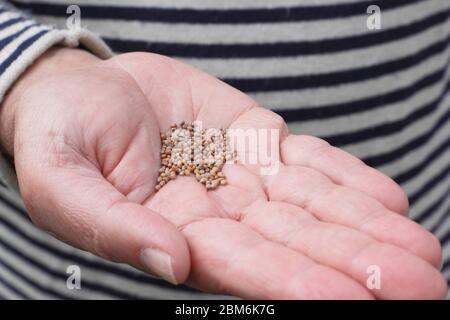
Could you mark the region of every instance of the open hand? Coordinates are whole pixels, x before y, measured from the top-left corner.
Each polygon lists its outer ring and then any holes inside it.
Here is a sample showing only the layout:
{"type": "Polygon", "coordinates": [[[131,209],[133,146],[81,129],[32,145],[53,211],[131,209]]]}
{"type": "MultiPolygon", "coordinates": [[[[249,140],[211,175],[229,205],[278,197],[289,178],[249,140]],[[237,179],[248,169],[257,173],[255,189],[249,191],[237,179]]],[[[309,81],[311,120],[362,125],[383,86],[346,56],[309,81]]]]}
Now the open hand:
{"type": "Polygon", "coordinates": [[[408,206],[404,193],[392,180],[347,153],[311,136],[289,135],[285,122],[276,114],[260,107],[250,97],[202,72],[169,58],[146,53],[129,53],[102,62],[87,53],[71,49],[55,49],[40,60],[14,88],[5,102],[1,117],[3,146],[14,156],[21,192],[33,223],[68,243],[114,261],[123,262],[160,276],[174,283],[185,283],[209,292],[219,292],[247,298],[307,299],[374,298],[445,298],[446,283],[438,270],[441,258],[439,243],[431,234],[406,217],[408,206]],[[280,164],[276,174],[262,175],[257,165],[228,164],[223,168],[229,184],[208,191],[192,177],[177,177],[155,194],[154,189],[159,168],[160,132],[168,129],[172,122],[201,120],[204,127],[279,129],[280,164]],[[381,273],[381,288],[369,289],[366,285],[369,266],[376,266],[381,273]],[[56,68],[47,62],[56,60],[68,65],[64,68],[56,68]]]}

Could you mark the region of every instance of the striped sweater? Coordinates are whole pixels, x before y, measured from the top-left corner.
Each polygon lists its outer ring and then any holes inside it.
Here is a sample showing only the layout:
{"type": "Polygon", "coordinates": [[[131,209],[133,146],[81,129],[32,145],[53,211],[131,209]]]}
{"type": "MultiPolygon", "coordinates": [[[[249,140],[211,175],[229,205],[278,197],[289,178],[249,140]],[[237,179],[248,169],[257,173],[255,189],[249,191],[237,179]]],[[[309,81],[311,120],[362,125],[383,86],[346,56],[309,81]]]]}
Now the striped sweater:
{"type": "MultiPolygon", "coordinates": [[[[159,0],[80,0],[82,29],[75,32],[66,29],[68,0],[15,0],[0,2],[0,99],[25,69],[51,45],[81,46],[101,57],[109,57],[111,52],[150,51],[177,58],[206,71],[254,97],[258,102],[284,116],[292,132],[318,136],[350,152],[390,176],[402,186],[409,196],[412,217],[438,236],[444,248],[443,272],[450,279],[450,56],[450,0],[282,0],[278,1],[262,0],[247,1],[237,0],[181,0],[174,2],[159,0]],[[375,4],[381,8],[381,29],[367,28],[367,7],[375,4]]],[[[183,286],[177,288],[129,267],[109,262],[61,243],[33,226],[28,218],[18,194],[14,174],[9,163],[2,158],[0,190],[0,298],[208,298],[212,296],[183,286]],[[71,265],[79,265],[83,272],[83,290],[68,290],[66,286],[66,268],[71,265]]]]}

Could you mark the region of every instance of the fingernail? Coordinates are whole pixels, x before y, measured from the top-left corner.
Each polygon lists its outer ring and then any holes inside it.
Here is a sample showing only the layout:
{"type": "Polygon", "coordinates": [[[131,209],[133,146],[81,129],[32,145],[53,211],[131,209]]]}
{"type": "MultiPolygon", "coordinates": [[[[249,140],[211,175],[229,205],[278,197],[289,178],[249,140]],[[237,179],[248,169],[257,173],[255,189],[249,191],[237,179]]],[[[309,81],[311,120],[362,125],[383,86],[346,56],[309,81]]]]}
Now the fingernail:
{"type": "Polygon", "coordinates": [[[144,264],[149,270],[151,272],[157,275],[167,281],[173,284],[177,284],[177,282],[173,270],[172,259],[169,255],[165,253],[160,250],[151,248],[147,248],[142,250],[141,254],[141,258],[144,264]]]}

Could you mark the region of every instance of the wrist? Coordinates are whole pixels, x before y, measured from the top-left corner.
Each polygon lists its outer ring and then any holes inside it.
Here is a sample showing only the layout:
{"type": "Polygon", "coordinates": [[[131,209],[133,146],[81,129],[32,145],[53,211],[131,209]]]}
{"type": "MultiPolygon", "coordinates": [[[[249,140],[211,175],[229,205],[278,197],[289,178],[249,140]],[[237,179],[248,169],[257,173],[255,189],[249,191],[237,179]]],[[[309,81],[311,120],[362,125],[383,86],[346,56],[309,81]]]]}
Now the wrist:
{"type": "Polygon", "coordinates": [[[29,67],[20,77],[9,90],[1,104],[0,109],[0,143],[1,147],[8,156],[14,156],[13,146],[14,136],[14,121],[20,100],[24,92],[34,83],[57,74],[95,64],[101,60],[89,52],[79,49],[74,49],[62,47],[53,47],[46,52],[29,67]]]}

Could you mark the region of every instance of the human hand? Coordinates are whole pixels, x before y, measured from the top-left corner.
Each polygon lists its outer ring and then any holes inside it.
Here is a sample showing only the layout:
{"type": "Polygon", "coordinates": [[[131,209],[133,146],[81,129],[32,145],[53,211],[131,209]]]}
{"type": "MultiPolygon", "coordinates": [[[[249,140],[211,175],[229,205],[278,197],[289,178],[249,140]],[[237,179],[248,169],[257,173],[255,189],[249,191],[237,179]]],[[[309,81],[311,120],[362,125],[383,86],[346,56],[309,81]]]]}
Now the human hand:
{"type": "Polygon", "coordinates": [[[144,53],[123,54],[103,62],[80,50],[56,48],[50,51],[15,85],[4,102],[0,117],[2,146],[13,156],[24,202],[34,223],[67,243],[114,261],[127,263],[137,268],[156,274],[174,283],[186,283],[209,292],[218,292],[249,298],[327,299],[354,298],[445,298],[447,284],[437,269],[441,260],[439,243],[431,234],[406,217],[408,204],[405,195],[392,180],[348,154],[315,137],[289,135],[284,121],[272,112],[257,106],[251,98],[202,72],[166,57],[144,53]],[[172,122],[200,120],[204,127],[279,129],[281,163],[277,174],[264,176],[260,174],[258,165],[224,165],[228,185],[208,191],[192,177],[177,177],[155,194],[154,189],[159,168],[160,132],[168,129],[172,122]],[[381,288],[372,290],[366,288],[367,268],[372,265],[379,266],[381,273],[381,288]]]}

